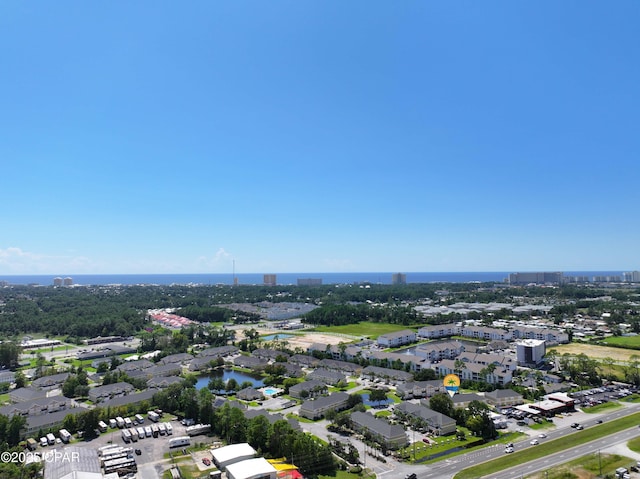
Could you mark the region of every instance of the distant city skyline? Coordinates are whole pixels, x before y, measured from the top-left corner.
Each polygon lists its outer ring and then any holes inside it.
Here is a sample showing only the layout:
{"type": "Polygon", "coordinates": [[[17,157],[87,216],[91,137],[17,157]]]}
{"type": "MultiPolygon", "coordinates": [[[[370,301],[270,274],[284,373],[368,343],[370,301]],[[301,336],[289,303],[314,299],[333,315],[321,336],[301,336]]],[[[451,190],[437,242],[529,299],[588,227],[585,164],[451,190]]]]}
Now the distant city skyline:
{"type": "Polygon", "coordinates": [[[62,4],[0,3],[0,41],[5,75],[0,76],[2,212],[0,216],[0,278],[5,275],[237,273],[548,271],[630,271],[639,270],[637,209],[640,199],[640,99],[639,2],[624,0],[611,4],[587,0],[545,4],[526,2],[337,2],[212,2],[195,0],[187,5],[142,1],[129,5],[63,0],[62,4]]]}

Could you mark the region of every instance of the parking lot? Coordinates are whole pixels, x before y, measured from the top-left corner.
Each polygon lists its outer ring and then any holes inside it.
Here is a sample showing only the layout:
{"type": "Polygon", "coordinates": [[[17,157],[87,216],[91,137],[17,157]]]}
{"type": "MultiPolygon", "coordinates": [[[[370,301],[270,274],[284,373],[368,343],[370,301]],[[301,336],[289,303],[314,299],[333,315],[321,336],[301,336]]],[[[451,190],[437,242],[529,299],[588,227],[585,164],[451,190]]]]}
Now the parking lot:
{"type": "MultiPolygon", "coordinates": [[[[96,451],[103,446],[114,445],[129,447],[135,450],[139,450],[140,454],[134,454],[138,470],[136,477],[140,479],[157,479],[161,477],[163,472],[171,466],[172,460],[164,455],[170,452],[182,455],[181,448],[170,449],[168,443],[171,438],[187,435],[184,426],[172,416],[165,416],[163,422],[167,422],[168,417],[173,428],[173,432],[171,436],[146,437],[135,442],[125,443],[122,438],[122,429],[117,428],[110,428],[98,437],[88,441],[72,441],[73,446],[89,448],[96,451]]],[[[208,447],[206,450],[193,453],[192,457],[196,467],[202,472],[214,467],[208,466],[201,460],[205,457],[211,459],[208,447]]],[[[205,435],[191,437],[191,446],[202,443],[211,443],[215,440],[205,435]]],[[[47,451],[45,450],[63,449],[69,446],[62,444],[57,444],[53,446],[42,447],[38,445],[38,450],[47,451]]],[[[146,417],[142,426],[154,424],[146,417]]]]}

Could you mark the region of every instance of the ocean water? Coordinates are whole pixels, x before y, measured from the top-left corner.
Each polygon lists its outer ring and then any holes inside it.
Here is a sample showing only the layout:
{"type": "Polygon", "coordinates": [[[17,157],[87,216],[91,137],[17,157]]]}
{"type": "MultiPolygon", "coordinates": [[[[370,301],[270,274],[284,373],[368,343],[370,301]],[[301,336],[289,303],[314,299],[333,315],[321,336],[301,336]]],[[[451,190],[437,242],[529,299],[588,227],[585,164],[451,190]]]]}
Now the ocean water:
{"type": "MultiPolygon", "coordinates": [[[[21,285],[33,284],[46,286],[52,285],[55,277],[72,277],[74,285],[108,285],[112,284],[131,285],[152,285],[193,284],[212,285],[219,284],[232,285],[234,278],[232,274],[115,274],[93,275],[80,274],[42,275],[0,275],[0,281],[5,281],[10,284],[21,285]]],[[[284,285],[297,284],[298,278],[321,278],[324,284],[354,284],[368,282],[374,284],[391,284],[393,272],[364,272],[344,273],[277,273],[277,284],[284,285]]],[[[406,272],[407,283],[422,283],[445,282],[455,283],[478,282],[503,282],[511,272],[406,272]]],[[[239,285],[263,285],[263,273],[256,274],[235,274],[239,285]]],[[[622,271],[583,271],[581,272],[564,272],[565,276],[585,276],[590,278],[594,276],[622,276],[622,271]]]]}

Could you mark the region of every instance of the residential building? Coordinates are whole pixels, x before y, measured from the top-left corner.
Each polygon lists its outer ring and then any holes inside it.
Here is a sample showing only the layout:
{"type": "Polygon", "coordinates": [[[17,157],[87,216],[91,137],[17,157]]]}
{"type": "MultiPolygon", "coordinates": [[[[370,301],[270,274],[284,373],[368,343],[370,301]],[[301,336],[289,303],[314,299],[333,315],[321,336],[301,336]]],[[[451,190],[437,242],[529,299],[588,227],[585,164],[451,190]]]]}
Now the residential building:
{"type": "Polygon", "coordinates": [[[485,392],[484,396],[487,403],[497,408],[509,407],[522,404],[524,403],[523,396],[520,394],[510,389],[496,389],[490,392],[485,392]]]}
{"type": "Polygon", "coordinates": [[[63,396],[48,397],[43,397],[1,407],[0,410],[0,414],[10,417],[14,415],[33,416],[41,415],[64,410],[70,408],[72,404],[71,400],[63,396]]]}
{"type": "Polygon", "coordinates": [[[43,390],[31,387],[24,387],[22,388],[14,389],[9,392],[9,400],[15,403],[23,402],[46,397],[47,393],[43,390]]]}
{"type": "Polygon", "coordinates": [[[463,336],[475,339],[490,340],[498,340],[509,341],[513,339],[513,332],[504,329],[480,326],[465,325],[461,327],[460,334],[463,336]]]}
{"type": "Polygon", "coordinates": [[[563,272],[527,272],[525,273],[511,273],[509,276],[509,283],[512,285],[541,284],[563,284],[563,272]]]}
{"type": "Polygon", "coordinates": [[[32,387],[48,390],[61,386],[66,380],[69,376],[68,372],[61,373],[42,377],[35,379],[32,383],[32,387]]]}
{"type": "Polygon", "coordinates": [[[325,383],[321,381],[315,380],[308,380],[289,387],[289,395],[295,398],[299,399],[308,398],[320,395],[326,393],[327,387],[325,383]]]}
{"type": "Polygon", "coordinates": [[[236,397],[241,400],[249,401],[260,400],[264,399],[263,394],[259,391],[252,387],[248,387],[241,390],[236,393],[236,397]]]}
{"type": "Polygon", "coordinates": [[[404,285],[407,283],[406,274],[402,273],[395,273],[393,274],[392,275],[392,285],[404,285]]]}
{"type": "Polygon", "coordinates": [[[449,324],[434,325],[426,326],[419,329],[417,333],[417,337],[424,339],[436,339],[454,336],[460,334],[460,326],[454,323],[447,323],[449,324]]]}
{"type": "Polygon", "coordinates": [[[124,382],[119,382],[90,389],[88,396],[90,400],[96,403],[119,396],[124,396],[133,392],[134,388],[131,384],[124,382]]]}
{"type": "Polygon", "coordinates": [[[408,444],[408,439],[405,431],[403,427],[399,425],[393,425],[385,420],[376,418],[371,414],[364,412],[356,411],[351,414],[350,418],[354,429],[361,432],[366,435],[370,435],[373,439],[387,449],[398,449],[408,444]]]}
{"type": "Polygon", "coordinates": [[[339,411],[346,408],[349,400],[349,394],[342,392],[338,392],[330,395],[320,397],[303,402],[299,410],[299,415],[308,419],[314,420],[322,417],[330,410],[339,411]]]}
{"type": "Polygon", "coordinates": [[[414,421],[422,424],[431,432],[437,435],[446,435],[456,433],[456,420],[422,405],[407,402],[403,402],[395,406],[395,414],[399,416],[410,417],[414,419],[414,421]]]}
{"type": "Polygon", "coordinates": [[[416,332],[409,330],[403,330],[381,335],[377,338],[377,343],[379,347],[386,348],[397,347],[405,345],[410,344],[416,341],[416,332]]]}
{"type": "Polygon", "coordinates": [[[264,369],[270,363],[260,358],[249,356],[240,355],[232,359],[233,364],[240,367],[254,370],[259,371],[264,369]]]}
{"type": "Polygon", "coordinates": [[[328,385],[334,385],[341,381],[346,381],[346,376],[339,372],[335,371],[328,370],[323,368],[318,368],[307,375],[307,380],[315,380],[323,382],[328,385]]]}
{"type": "Polygon", "coordinates": [[[465,351],[465,347],[462,342],[456,340],[454,341],[450,341],[418,344],[415,349],[415,355],[421,358],[426,359],[431,362],[435,362],[444,359],[454,359],[465,351]]]}
{"type": "Polygon", "coordinates": [[[406,400],[414,398],[427,398],[439,393],[445,393],[446,390],[441,379],[436,380],[422,381],[413,381],[397,384],[396,391],[399,396],[406,400]]]}
{"type": "Polygon", "coordinates": [[[379,367],[377,366],[368,366],[363,369],[362,374],[363,377],[367,377],[371,379],[379,378],[387,382],[395,384],[410,381],[413,379],[413,374],[400,370],[379,367]]]}

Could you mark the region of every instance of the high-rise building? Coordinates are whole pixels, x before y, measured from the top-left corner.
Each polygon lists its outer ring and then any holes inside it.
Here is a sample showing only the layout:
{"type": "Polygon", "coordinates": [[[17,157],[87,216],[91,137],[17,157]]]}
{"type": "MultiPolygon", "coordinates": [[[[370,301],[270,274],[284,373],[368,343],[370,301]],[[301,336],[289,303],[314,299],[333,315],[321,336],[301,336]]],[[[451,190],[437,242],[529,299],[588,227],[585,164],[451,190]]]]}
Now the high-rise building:
{"type": "Polygon", "coordinates": [[[264,274],[263,277],[263,282],[265,286],[276,286],[277,282],[276,281],[276,275],[274,274],[264,274]]]}
{"type": "Polygon", "coordinates": [[[64,278],[63,283],[64,286],[72,286],[73,284],[73,278],[69,277],[65,277],[67,278],[64,278]]]}
{"type": "Polygon", "coordinates": [[[623,273],[623,281],[626,282],[634,282],[632,283],[640,282],[640,271],[633,271],[631,272],[627,272],[623,273]]]}
{"type": "Polygon", "coordinates": [[[563,272],[528,272],[526,273],[511,273],[509,276],[509,283],[513,285],[540,284],[563,284],[563,272]]]}
{"type": "Polygon", "coordinates": [[[406,284],[406,274],[402,273],[396,273],[392,275],[392,284],[395,285],[402,285],[406,284]]]}
{"type": "Polygon", "coordinates": [[[519,365],[528,366],[536,366],[542,363],[544,356],[546,353],[546,347],[545,340],[529,339],[525,339],[516,343],[516,349],[517,361],[519,365]]]}
{"type": "Polygon", "coordinates": [[[63,284],[63,279],[60,277],[55,277],[53,280],[53,285],[56,286],[62,286],[63,284]]]}

